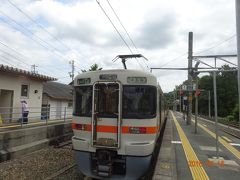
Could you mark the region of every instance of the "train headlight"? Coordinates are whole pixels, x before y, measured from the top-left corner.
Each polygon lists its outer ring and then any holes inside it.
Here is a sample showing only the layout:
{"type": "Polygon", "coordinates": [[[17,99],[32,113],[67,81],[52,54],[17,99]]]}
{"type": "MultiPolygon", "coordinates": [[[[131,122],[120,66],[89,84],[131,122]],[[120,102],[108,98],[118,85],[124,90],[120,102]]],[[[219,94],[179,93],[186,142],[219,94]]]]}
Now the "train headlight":
{"type": "Polygon", "coordinates": [[[80,124],[72,123],[72,129],[86,131],[91,131],[91,126],[86,124],[80,124]]]}

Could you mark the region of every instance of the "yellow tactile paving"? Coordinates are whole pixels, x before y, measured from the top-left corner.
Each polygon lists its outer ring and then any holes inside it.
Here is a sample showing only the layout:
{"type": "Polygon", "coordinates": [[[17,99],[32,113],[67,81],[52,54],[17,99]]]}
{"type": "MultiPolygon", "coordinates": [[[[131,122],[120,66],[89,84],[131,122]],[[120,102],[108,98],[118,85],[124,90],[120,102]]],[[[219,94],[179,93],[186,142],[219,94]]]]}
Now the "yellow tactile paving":
{"type": "MultiPolygon", "coordinates": [[[[188,140],[184,132],[176,119],[174,115],[171,110],[171,112],[172,116],[177,129],[179,135],[182,142],[182,144],[186,158],[188,162],[192,161],[196,162],[200,162],[197,156],[188,140]]],[[[202,166],[189,166],[192,176],[194,180],[209,180],[209,178],[207,174],[202,166]]]]}
{"type": "Polygon", "coordinates": [[[231,140],[225,136],[222,136],[222,138],[223,138],[229,142],[232,142],[232,140],[231,140]]]}
{"type": "MultiPolygon", "coordinates": [[[[223,138],[219,137],[219,142],[224,146],[233,154],[239,159],[240,159],[240,151],[239,151],[230,144],[225,140],[223,138]]],[[[199,123],[198,122],[198,126],[208,133],[209,134],[214,138],[216,139],[216,134],[211,131],[207,128],[203,126],[199,123]]]]}

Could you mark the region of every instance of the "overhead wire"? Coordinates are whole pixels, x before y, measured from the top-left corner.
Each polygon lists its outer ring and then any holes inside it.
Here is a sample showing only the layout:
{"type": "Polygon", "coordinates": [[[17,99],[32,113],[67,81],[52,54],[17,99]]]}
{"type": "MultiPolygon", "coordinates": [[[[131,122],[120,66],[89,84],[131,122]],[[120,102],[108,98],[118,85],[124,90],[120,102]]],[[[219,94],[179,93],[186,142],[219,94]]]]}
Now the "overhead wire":
{"type": "MultiPolygon", "coordinates": [[[[25,12],[19,7],[14,3],[12,1],[8,0],[7,1],[14,7],[26,17],[40,28],[45,32],[51,37],[57,41],[63,46],[70,51],[73,51],[69,46],[60,40],[58,39],[51,33],[47,30],[40,24],[36,21],[28,14],[25,12]]],[[[86,57],[82,54],[79,54],[84,57],[86,57]]]]}
{"type": "MultiPolygon", "coordinates": [[[[53,46],[38,36],[33,33],[33,32],[29,30],[25,27],[17,22],[6,14],[4,13],[0,10],[0,14],[1,13],[8,18],[13,22],[22,28],[23,30],[28,32],[39,39],[39,40],[43,42],[52,48],[50,51],[49,51],[49,47],[48,47],[45,45],[37,41],[33,38],[32,37],[27,35],[24,33],[23,33],[26,37],[30,39],[39,45],[46,49],[50,52],[53,54],[57,55],[59,57],[64,60],[65,60],[69,61],[62,55],[55,52],[59,52],[60,53],[58,49],[57,49],[53,46]],[[56,51],[53,51],[54,50],[56,51]]],[[[12,27],[12,26],[9,22],[4,19],[0,19],[3,21],[12,27]]],[[[56,67],[55,68],[60,70],[62,72],[63,69],[60,69],[56,67]]],[[[19,29],[15,28],[13,29],[15,29],[19,31],[19,29]]]]}
{"type": "Polygon", "coordinates": [[[6,60],[7,59],[9,59],[5,57],[0,54],[0,58],[3,59],[1,60],[12,67],[16,67],[17,66],[13,64],[6,60]]]}
{"type": "MultiPolygon", "coordinates": [[[[103,7],[101,5],[99,1],[97,0],[96,1],[97,3],[105,15],[108,19],[111,24],[112,25],[119,36],[127,47],[131,53],[132,54],[134,54],[130,47],[121,34],[118,30],[116,26],[114,24],[111,19],[107,14],[103,7]]],[[[143,68],[138,61],[137,61],[139,65],[143,68]]]]}
{"type": "Polygon", "coordinates": [[[160,66],[161,67],[162,67],[170,63],[175,61],[184,56],[188,53],[186,52],[184,53],[179,56],[177,56],[177,57],[170,60],[160,66]]]}
{"type": "MultiPolygon", "coordinates": [[[[26,67],[22,65],[23,64],[26,65],[28,68],[31,67],[31,64],[29,64],[23,61],[19,58],[18,57],[13,55],[8,52],[4,51],[5,50],[0,49],[1,52],[7,55],[12,58],[12,60],[15,60],[22,63],[22,64],[20,64],[25,70],[26,67]]],[[[8,59],[10,60],[11,59],[7,58],[8,59]]],[[[4,58],[6,58],[5,56],[4,58]]],[[[48,72],[47,74],[49,74],[48,72]]]]}
{"type": "Polygon", "coordinates": [[[59,50],[46,41],[41,38],[37,35],[33,33],[33,32],[29,30],[21,24],[16,21],[9,16],[5,13],[0,10],[1,15],[2,14],[12,21],[23,29],[27,32],[38,38],[38,39],[47,45],[49,47],[43,46],[48,49],[49,49],[50,46],[53,50],[58,51],[59,51],[59,50]]]}
{"type": "Polygon", "coordinates": [[[194,54],[200,54],[204,52],[206,52],[219,46],[224,43],[233,39],[236,35],[235,33],[234,35],[233,35],[226,39],[222,41],[221,41],[215,45],[209,48],[202,50],[199,51],[194,54]]]}
{"type": "MultiPolygon", "coordinates": [[[[21,68],[28,71],[30,71],[29,68],[31,65],[23,62],[23,61],[19,61],[19,59],[16,59],[16,56],[14,60],[18,60],[16,61],[20,62],[19,64],[15,65],[17,64],[14,64],[10,63],[10,61],[14,63],[12,60],[13,60],[12,58],[10,59],[9,57],[3,56],[1,53],[0,55],[0,62],[2,61],[7,64],[11,66],[12,67],[18,68],[18,70],[20,65],[21,67],[19,68],[23,67],[21,68]],[[28,65],[30,66],[27,68],[23,64],[25,64],[28,65]],[[24,63],[22,64],[20,64],[22,63],[24,63]]],[[[15,56],[11,56],[13,55],[7,53],[7,55],[14,57],[15,56]]],[[[48,76],[49,74],[47,71],[47,74],[45,70],[45,72],[48,76]]],[[[54,76],[54,75],[50,75],[51,76],[55,77],[54,76]]],[[[67,77],[64,77],[65,80],[67,77]]],[[[2,51],[1,48],[0,51],[2,51]]],[[[59,79],[58,77],[57,79],[59,79]]],[[[69,76],[68,77],[69,79],[69,76]]]]}
{"type": "MultiPolygon", "coordinates": [[[[130,35],[120,19],[113,7],[109,1],[110,0],[107,0],[108,5],[109,5],[112,10],[114,14],[118,20],[120,24],[124,30],[128,37],[135,49],[136,49],[137,53],[139,53],[139,52],[134,42],[130,36],[130,35]]],[[[150,69],[148,65],[147,65],[145,61],[144,62],[148,69],[149,68],[150,69]]],[[[139,62],[137,63],[141,66],[139,63],[139,62]]],[[[137,57],[136,60],[138,61],[137,57]]]]}
{"type": "MultiPolygon", "coordinates": [[[[11,47],[0,41],[0,44],[9,49],[16,54],[20,55],[21,59],[19,59],[16,55],[15,57],[12,53],[11,55],[9,52],[6,53],[10,54],[10,56],[16,60],[18,60],[18,61],[23,63],[24,64],[28,66],[31,66],[31,64],[26,63],[25,60],[28,59],[30,59],[25,55],[24,55],[15,49],[14,49],[11,47]]],[[[44,72],[48,74],[50,73],[48,72],[46,72],[45,69],[48,69],[49,69],[52,74],[52,72],[53,70],[61,72],[63,71],[55,67],[50,69],[49,67],[44,67],[40,65],[37,66],[40,68],[45,70],[42,70],[42,72],[44,72]]],[[[2,50],[0,49],[0,51],[4,51],[2,50]]]]}
{"type": "Polygon", "coordinates": [[[48,31],[40,24],[37,22],[30,16],[26,13],[14,3],[12,1],[8,0],[7,0],[9,3],[10,4],[14,7],[26,17],[29,19],[40,28],[44,30],[47,34],[57,41],[62,45],[67,48],[67,49],[71,51],[72,49],[67,45],[60,40],[58,39],[48,31]]]}
{"type": "MultiPolygon", "coordinates": [[[[61,56],[63,55],[57,54],[55,51],[60,52],[59,51],[59,50],[52,45],[47,42],[22,25],[20,24],[16,21],[10,17],[5,13],[0,10],[0,13],[7,17],[9,19],[24,30],[25,31],[23,32],[27,32],[34,36],[38,38],[37,39],[41,41],[41,43],[37,41],[33,38],[28,35],[27,35],[24,33],[23,34],[27,37],[29,38],[36,43],[49,51],[49,47],[51,47],[52,48],[50,52],[65,60],[65,57],[61,56]],[[41,44],[44,43],[46,44],[41,44]],[[54,51],[52,50],[56,50],[54,51]]],[[[8,1],[9,3],[17,9],[29,19],[39,27],[44,30],[47,34],[66,47],[69,50],[71,50],[68,46],[61,41],[59,40],[46,30],[43,26],[38,23],[32,18],[22,10],[15,4],[9,0],[8,1]]],[[[1,18],[1,20],[9,25],[18,31],[20,30],[18,29],[15,28],[17,27],[13,27],[12,24],[11,24],[3,18],[1,18]]],[[[60,70],[61,72],[63,71],[61,70],[60,70]]],[[[9,53],[8,55],[10,55],[9,53]]]]}
{"type": "Polygon", "coordinates": [[[125,40],[116,27],[110,18],[107,14],[105,10],[103,8],[98,0],[96,0],[96,1],[103,12],[110,22],[114,28],[117,33],[120,37],[131,53],[133,54],[132,50],[131,49],[125,40]]]}
{"type": "Polygon", "coordinates": [[[115,15],[122,27],[130,40],[135,49],[138,51],[138,50],[135,44],[130,36],[128,32],[124,26],[122,22],[114,9],[108,0],[107,1],[107,2],[115,15]]]}

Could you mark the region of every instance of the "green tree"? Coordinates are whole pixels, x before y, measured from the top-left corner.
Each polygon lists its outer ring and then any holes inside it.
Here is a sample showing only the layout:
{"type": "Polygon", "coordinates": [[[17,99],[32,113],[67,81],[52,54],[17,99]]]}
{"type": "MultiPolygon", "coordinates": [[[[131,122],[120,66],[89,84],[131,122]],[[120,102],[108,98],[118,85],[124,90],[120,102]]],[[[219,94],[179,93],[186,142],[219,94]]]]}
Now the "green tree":
{"type": "MultiPolygon", "coordinates": [[[[218,115],[222,117],[224,117],[232,114],[233,110],[235,107],[237,103],[238,94],[237,91],[237,72],[219,72],[221,73],[217,73],[216,79],[217,83],[217,90],[218,110],[218,115]]],[[[210,89],[211,95],[211,113],[212,115],[214,111],[213,94],[213,76],[211,75],[207,75],[202,77],[199,79],[199,88],[209,92],[210,89]]],[[[202,91],[202,95],[199,98],[199,113],[201,113],[207,115],[208,113],[208,108],[207,93],[203,92],[202,91]]],[[[225,70],[230,70],[235,69],[228,66],[229,65],[225,65],[220,69],[225,70]]]]}
{"type": "MultiPolygon", "coordinates": [[[[219,107],[219,115],[223,117],[224,117],[231,114],[237,103],[238,96],[237,85],[237,73],[236,71],[234,72],[220,72],[217,78],[217,88],[219,107]]],[[[225,65],[221,67],[224,70],[231,70],[235,68],[231,68],[227,65],[225,65]]]]}
{"type": "Polygon", "coordinates": [[[98,64],[94,63],[96,64],[93,64],[92,67],[91,65],[89,70],[81,70],[82,72],[93,71],[102,70],[102,68],[99,68],[98,64]]]}
{"type": "Polygon", "coordinates": [[[204,75],[206,76],[201,77],[198,82],[199,84],[199,89],[204,90],[200,92],[202,93],[201,94],[198,98],[199,108],[199,114],[208,115],[209,111],[208,106],[208,94],[210,90],[211,102],[211,114],[213,114],[213,77],[209,75],[204,75]]]}
{"type": "Polygon", "coordinates": [[[235,121],[239,121],[239,107],[237,103],[235,107],[233,110],[233,116],[235,121]]]}
{"type": "MultiPolygon", "coordinates": [[[[237,82],[237,72],[235,71],[231,71],[226,72],[220,72],[216,74],[217,88],[218,111],[218,116],[223,117],[225,117],[231,115],[233,116],[235,120],[238,120],[238,108],[237,103],[238,99],[237,82]]],[[[211,115],[215,114],[214,113],[214,101],[213,82],[213,78],[212,74],[208,75],[205,75],[198,79],[199,87],[199,89],[203,90],[198,98],[199,108],[199,114],[208,115],[208,93],[210,90],[211,98],[211,115]]],[[[232,70],[235,68],[230,67],[227,65],[223,65],[220,70],[232,70]]],[[[194,98],[193,105],[193,113],[194,111],[194,106],[195,100],[194,98]]],[[[186,81],[182,82],[186,84],[186,81]]]]}

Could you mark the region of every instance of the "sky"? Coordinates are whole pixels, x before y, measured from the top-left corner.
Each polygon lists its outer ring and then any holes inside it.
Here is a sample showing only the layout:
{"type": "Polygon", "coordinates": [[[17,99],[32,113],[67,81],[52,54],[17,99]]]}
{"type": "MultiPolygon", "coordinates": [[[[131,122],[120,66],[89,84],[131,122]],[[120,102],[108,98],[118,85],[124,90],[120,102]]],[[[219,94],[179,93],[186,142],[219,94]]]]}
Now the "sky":
{"type": "MultiPolygon", "coordinates": [[[[98,0],[101,6],[101,8],[96,0],[0,0],[1,4],[0,9],[0,64],[2,64],[27,70],[31,70],[31,65],[36,65],[36,72],[58,78],[59,82],[66,83],[70,82],[69,72],[71,72],[71,65],[68,61],[75,60],[75,75],[82,72],[80,70],[88,69],[92,64],[96,63],[104,69],[116,69],[123,68],[119,60],[115,62],[111,61],[118,55],[123,54],[139,53],[145,56],[149,60],[139,59],[131,59],[127,60],[127,65],[128,69],[136,69],[150,72],[150,68],[165,67],[187,67],[188,62],[187,58],[188,46],[188,32],[193,32],[193,55],[237,54],[236,39],[236,31],[235,0],[149,0],[98,0]],[[110,22],[107,15],[111,20],[124,40],[123,41],[110,22]],[[117,19],[119,18],[124,27],[128,32],[130,39],[117,19]],[[111,8],[112,6],[118,18],[115,15],[111,8]],[[107,17],[102,10],[102,9],[106,12],[107,17]]],[[[153,70],[152,72],[157,78],[164,92],[168,92],[173,90],[175,86],[180,84],[187,79],[187,71],[153,70]]],[[[201,59],[207,63],[213,66],[213,59],[201,59]]],[[[237,64],[236,58],[226,59],[237,64]]],[[[223,61],[217,60],[217,66],[223,65],[223,61]]],[[[203,64],[199,67],[205,67],[203,64]]]]}

